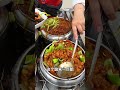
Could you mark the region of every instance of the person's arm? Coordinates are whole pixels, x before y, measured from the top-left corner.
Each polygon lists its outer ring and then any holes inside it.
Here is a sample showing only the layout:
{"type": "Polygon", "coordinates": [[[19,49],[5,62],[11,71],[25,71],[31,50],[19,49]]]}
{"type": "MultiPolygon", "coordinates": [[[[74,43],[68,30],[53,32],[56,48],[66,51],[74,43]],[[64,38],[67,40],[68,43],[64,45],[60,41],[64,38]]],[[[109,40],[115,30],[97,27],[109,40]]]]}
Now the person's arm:
{"type": "Polygon", "coordinates": [[[120,0],[115,0],[117,1],[113,0],[88,0],[89,5],[90,9],[90,13],[92,18],[94,27],[97,32],[101,32],[103,29],[102,21],[101,18],[102,14],[101,11],[103,11],[106,16],[109,20],[114,20],[116,17],[116,12],[119,8],[120,4],[120,0]]]}
{"type": "Polygon", "coordinates": [[[72,22],[72,28],[75,40],[76,39],[78,39],[78,35],[77,31],[81,32],[79,33],[83,33],[83,32],[85,29],[85,18],[84,14],[85,8],[85,0],[73,0],[73,4],[74,14],[72,22]]]}

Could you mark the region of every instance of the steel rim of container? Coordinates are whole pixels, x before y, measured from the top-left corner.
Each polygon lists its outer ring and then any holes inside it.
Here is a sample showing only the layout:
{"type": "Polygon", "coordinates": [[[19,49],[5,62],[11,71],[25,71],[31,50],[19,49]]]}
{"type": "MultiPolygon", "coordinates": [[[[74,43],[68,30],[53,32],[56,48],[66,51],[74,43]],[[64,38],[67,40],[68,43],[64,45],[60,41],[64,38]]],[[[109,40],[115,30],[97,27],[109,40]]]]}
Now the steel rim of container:
{"type": "Polygon", "coordinates": [[[72,33],[72,31],[70,31],[66,34],[62,35],[54,35],[48,34],[43,30],[41,30],[41,32],[42,36],[50,41],[58,40],[62,40],[70,38],[69,37],[72,33]]]}

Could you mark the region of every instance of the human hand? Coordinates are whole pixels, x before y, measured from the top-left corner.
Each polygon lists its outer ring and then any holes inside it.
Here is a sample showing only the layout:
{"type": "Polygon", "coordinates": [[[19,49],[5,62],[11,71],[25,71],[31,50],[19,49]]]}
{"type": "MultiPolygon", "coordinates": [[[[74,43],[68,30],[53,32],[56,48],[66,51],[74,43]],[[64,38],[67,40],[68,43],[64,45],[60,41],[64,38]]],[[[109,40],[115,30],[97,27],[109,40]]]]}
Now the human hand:
{"type": "Polygon", "coordinates": [[[84,6],[81,4],[76,4],[74,8],[74,14],[72,22],[72,28],[75,40],[76,39],[78,39],[78,33],[77,32],[83,33],[83,32],[85,29],[85,21],[84,10],[84,6]]]}
{"type": "Polygon", "coordinates": [[[88,0],[90,8],[91,14],[92,17],[95,30],[97,30],[99,32],[104,29],[103,28],[101,17],[101,10],[99,9],[102,9],[107,17],[109,18],[107,19],[114,20],[116,18],[115,13],[119,8],[120,4],[120,0],[115,0],[117,1],[111,0],[88,0]]]}

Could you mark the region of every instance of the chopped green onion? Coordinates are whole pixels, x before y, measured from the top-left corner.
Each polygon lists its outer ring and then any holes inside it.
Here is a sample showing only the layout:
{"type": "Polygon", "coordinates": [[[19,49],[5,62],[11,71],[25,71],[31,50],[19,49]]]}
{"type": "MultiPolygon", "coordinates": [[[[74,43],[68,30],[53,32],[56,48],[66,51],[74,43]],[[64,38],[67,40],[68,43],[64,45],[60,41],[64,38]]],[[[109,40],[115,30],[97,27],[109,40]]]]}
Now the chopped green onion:
{"type": "Polygon", "coordinates": [[[82,55],[80,55],[80,60],[83,62],[85,62],[85,57],[82,55]]]}
{"type": "Polygon", "coordinates": [[[59,24],[59,22],[58,18],[54,17],[56,18],[50,18],[45,21],[41,27],[43,28],[47,28],[47,32],[49,29],[50,28],[52,27],[52,29],[56,28],[59,24]]]}

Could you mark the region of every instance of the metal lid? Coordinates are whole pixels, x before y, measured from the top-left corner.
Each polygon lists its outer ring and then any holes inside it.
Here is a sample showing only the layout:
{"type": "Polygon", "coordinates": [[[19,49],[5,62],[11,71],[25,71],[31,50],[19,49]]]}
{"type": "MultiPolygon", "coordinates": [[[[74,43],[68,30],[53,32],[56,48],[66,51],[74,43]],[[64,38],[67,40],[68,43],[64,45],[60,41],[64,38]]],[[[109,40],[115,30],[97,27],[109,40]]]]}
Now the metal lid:
{"type": "Polygon", "coordinates": [[[0,8],[0,36],[3,34],[6,29],[6,28],[8,24],[8,13],[6,9],[7,8],[0,8]]]}

